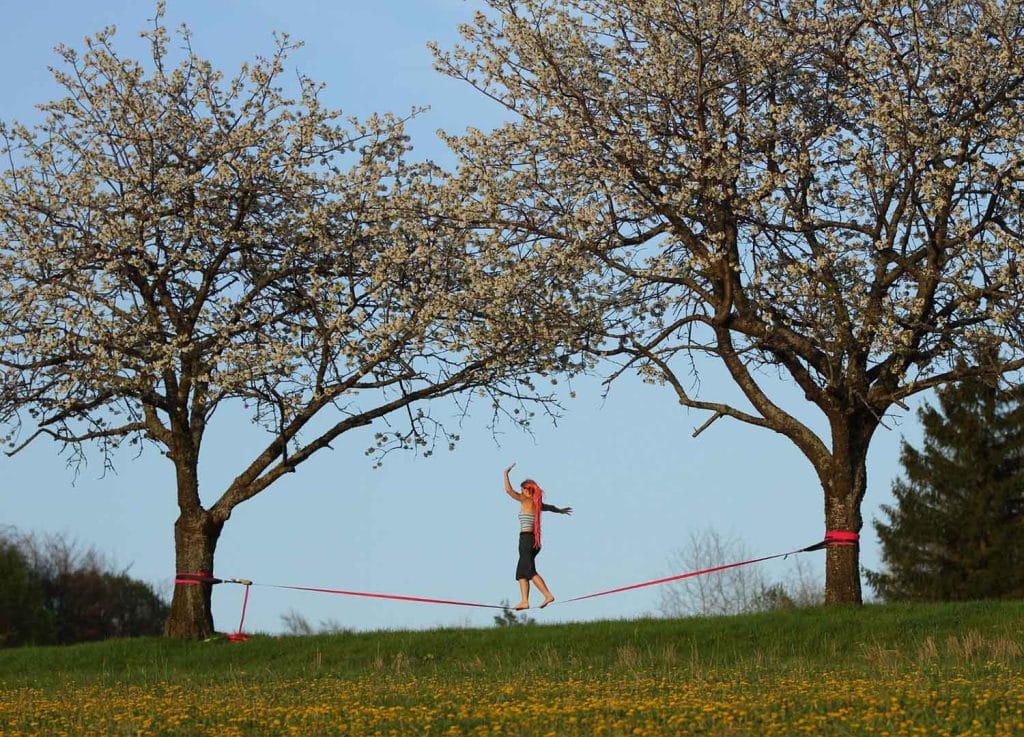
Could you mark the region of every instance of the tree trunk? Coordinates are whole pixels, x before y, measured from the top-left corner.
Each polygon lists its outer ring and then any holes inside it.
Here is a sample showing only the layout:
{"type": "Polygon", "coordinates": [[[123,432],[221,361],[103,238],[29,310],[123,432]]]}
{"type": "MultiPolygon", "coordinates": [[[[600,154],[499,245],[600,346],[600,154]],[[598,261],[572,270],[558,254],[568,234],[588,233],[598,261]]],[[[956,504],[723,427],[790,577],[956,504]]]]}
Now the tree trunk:
{"type": "MultiPolygon", "coordinates": [[[[826,548],[826,568],[825,605],[842,605],[849,604],[858,605],[862,603],[859,557],[859,542],[847,545],[832,545],[826,548]]],[[[844,525],[828,524],[829,530],[859,532],[859,522],[858,529],[854,529],[854,524],[844,525]]]]}
{"type": "MultiPolygon", "coordinates": [[[[214,556],[217,542],[223,526],[223,522],[216,522],[207,511],[200,509],[194,512],[181,514],[175,524],[175,552],[176,574],[214,574],[214,556]]],[[[211,600],[212,585],[204,583],[190,583],[175,585],[169,616],[165,628],[165,636],[183,639],[204,639],[214,634],[211,600]]]]}
{"type": "MultiPolygon", "coordinates": [[[[824,481],[826,531],[860,533],[863,525],[861,506],[867,487],[867,472],[866,459],[869,441],[876,423],[846,415],[838,422],[832,423],[833,450],[830,476],[824,481]]],[[[825,605],[861,605],[862,601],[859,554],[861,545],[857,542],[850,544],[829,545],[826,549],[825,605]]]]}

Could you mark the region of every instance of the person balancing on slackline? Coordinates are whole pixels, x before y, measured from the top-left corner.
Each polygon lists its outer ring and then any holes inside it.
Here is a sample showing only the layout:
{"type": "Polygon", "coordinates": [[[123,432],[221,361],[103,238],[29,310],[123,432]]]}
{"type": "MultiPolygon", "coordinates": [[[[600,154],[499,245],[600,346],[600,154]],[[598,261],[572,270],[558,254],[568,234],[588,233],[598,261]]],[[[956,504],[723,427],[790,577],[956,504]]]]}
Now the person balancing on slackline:
{"type": "Polygon", "coordinates": [[[541,512],[548,511],[567,515],[572,514],[572,507],[559,508],[552,505],[543,503],[543,491],[533,479],[526,479],[520,485],[520,492],[515,491],[509,479],[509,474],[516,464],[514,463],[504,470],[504,483],[506,493],[520,503],[519,520],[519,556],[516,572],[516,578],[519,584],[521,600],[513,609],[518,611],[529,609],[529,593],[531,580],[545,597],[539,608],[544,608],[555,600],[543,579],[536,570],[535,560],[541,549],[541,512]]]}

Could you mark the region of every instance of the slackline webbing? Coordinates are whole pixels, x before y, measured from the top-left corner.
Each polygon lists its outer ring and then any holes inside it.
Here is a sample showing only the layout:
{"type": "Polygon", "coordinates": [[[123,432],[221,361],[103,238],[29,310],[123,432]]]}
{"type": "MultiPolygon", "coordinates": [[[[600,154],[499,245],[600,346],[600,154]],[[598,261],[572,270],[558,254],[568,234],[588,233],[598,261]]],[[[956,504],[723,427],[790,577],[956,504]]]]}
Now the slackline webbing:
{"type": "Polygon", "coordinates": [[[725,570],[801,553],[823,549],[830,546],[848,546],[856,544],[859,538],[858,533],[833,531],[828,531],[822,541],[806,547],[783,553],[737,562],[726,564],[629,585],[563,600],[554,603],[569,603],[651,586],[658,585],[725,570]]]}
{"type": "Polygon", "coordinates": [[[563,600],[561,603],[569,603],[651,586],[667,583],[752,564],[804,552],[804,548],[784,553],[712,567],[639,583],[631,584],[607,590],[563,600]]]}
{"type": "MultiPolygon", "coordinates": [[[[176,573],[175,585],[213,585],[223,583],[235,583],[245,586],[241,617],[237,633],[227,635],[228,640],[243,641],[250,639],[242,632],[251,586],[359,597],[477,608],[500,609],[512,609],[510,606],[416,596],[378,593],[318,587],[276,584],[262,584],[246,579],[214,577],[209,571],[176,573]]],[[[834,546],[853,546],[858,544],[859,538],[858,532],[828,531],[822,541],[805,547],[786,552],[707,568],[632,584],[553,602],[552,604],[564,604],[672,582],[806,552],[819,550],[834,546]]]]}
{"type": "Polygon", "coordinates": [[[261,584],[255,584],[270,588],[286,589],[360,597],[362,597],[447,605],[470,607],[504,609],[509,607],[499,605],[478,603],[462,601],[403,595],[386,594],[313,587],[307,587],[287,585],[261,584]]]}

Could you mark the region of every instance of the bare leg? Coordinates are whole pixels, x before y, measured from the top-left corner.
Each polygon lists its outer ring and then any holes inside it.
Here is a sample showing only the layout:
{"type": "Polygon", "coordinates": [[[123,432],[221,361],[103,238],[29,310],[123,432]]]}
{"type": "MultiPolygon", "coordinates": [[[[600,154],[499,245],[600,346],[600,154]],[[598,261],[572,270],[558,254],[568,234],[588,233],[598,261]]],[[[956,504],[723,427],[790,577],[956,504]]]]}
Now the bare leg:
{"type": "Polygon", "coordinates": [[[529,608],[529,579],[518,579],[521,595],[521,602],[512,609],[519,611],[527,609],[529,608]]]}
{"type": "Polygon", "coordinates": [[[554,597],[546,585],[542,577],[538,574],[531,578],[534,584],[544,596],[544,600],[539,608],[543,608],[554,601],[554,597]]]}

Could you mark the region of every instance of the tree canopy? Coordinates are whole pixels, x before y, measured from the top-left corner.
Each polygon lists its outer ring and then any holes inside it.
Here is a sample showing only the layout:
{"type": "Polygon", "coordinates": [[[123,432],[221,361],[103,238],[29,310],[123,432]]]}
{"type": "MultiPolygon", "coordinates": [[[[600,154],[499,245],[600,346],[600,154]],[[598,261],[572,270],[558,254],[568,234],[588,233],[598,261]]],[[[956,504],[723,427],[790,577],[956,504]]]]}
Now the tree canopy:
{"type": "MultiPolygon", "coordinates": [[[[158,6],[146,63],[118,55],[112,27],[87,40],[84,52],[61,47],[63,66],[54,73],[67,95],[39,107],[46,119],[34,129],[15,123],[0,128],[7,165],[0,180],[0,417],[15,452],[39,437],[51,436],[78,461],[86,444],[99,444],[105,457],[122,442],[155,444],[173,462],[179,515],[175,529],[178,572],[212,572],[216,541],[231,512],[350,430],[378,423],[372,453],[453,443],[464,403],[439,416],[423,400],[479,394],[489,399],[487,409],[525,423],[531,412],[513,414],[509,404],[548,400],[535,390],[530,375],[568,368],[554,346],[567,343],[556,327],[529,319],[536,312],[562,309],[550,291],[523,288],[533,271],[527,259],[490,258],[463,220],[454,218],[446,175],[432,163],[412,161],[402,119],[389,115],[350,119],[321,103],[322,86],[300,75],[292,97],[281,82],[286,60],[296,44],[281,35],[271,57],[258,57],[229,79],[192,51],[188,28],[177,37],[183,50],[177,61],[158,6]],[[268,433],[266,443],[239,459],[237,475],[227,487],[201,497],[198,465],[203,439],[217,409],[228,402],[243,406],[268,433]]],[[[168,632],[202,638],[212,631],[208,586],[177,587],[168,632]]]]}
{"type": "MultiPolygon", "coordinates": [[[[459,159],[467,207],[499,239],[548,258],[538,261],[587,273],[576,286],[577,302],[604,315],[602,328],[593,332],[592,314],[576,329],[591,356],[612,359],[611,376],[632,369],[668,387],[683,406],[709,413],[699,431],[723,416],[781,433],[813,464],[823,489],[825,529],[859,533],[870,442],[887,415],[920,391],[971,376],[997,376],[1024,366],[1020,260],[1024,126],[1024,7],[1016,0],[919,0],[909,3],[796,0],[566,0],[488,0],[486,10],[463,29],[464,45],[437,53],[439,68],[507,107],[514,119],[496,130],[448,137],[459,159]],[[707,395],[695,373],[716,363],[731,378],[741,397],[707,395]],[[980,345],[997,358],[983,365],[967,361],[980,345]],[[796,387],[803,405],[778,389],[779,378],[796,387]]],[[[854,545],[827,549],[827,602],[860,602],[858,548],[854,545]]]]}

